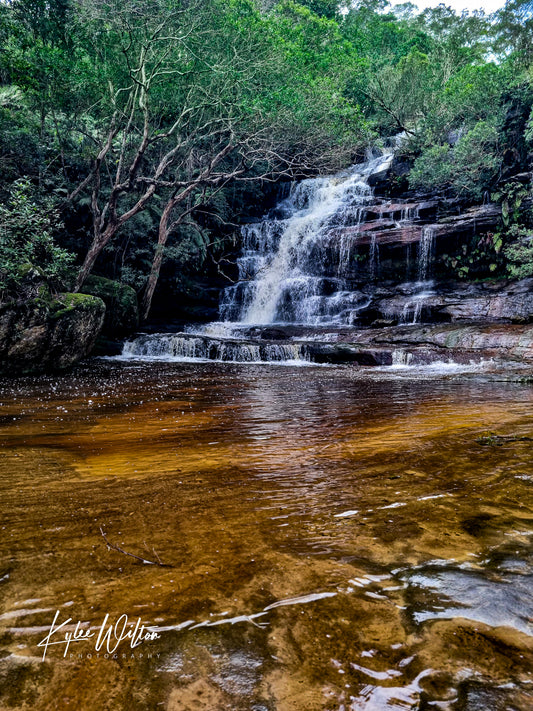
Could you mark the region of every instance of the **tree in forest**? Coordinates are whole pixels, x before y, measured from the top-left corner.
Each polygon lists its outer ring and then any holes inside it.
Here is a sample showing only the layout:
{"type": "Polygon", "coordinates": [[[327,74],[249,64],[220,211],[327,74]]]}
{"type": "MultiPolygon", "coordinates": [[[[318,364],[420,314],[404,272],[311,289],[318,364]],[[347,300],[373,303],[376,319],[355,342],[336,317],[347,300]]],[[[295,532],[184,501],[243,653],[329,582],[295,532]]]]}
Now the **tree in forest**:
{"type": "MultiPolygon", "coordinates": [[[[76,289],[80,289],[102,251],[126,222],[144,210],[157,197],[161,206],[157,246],[142,308],[147,315],[169,233],[190,210],[188,203],[208,187],[219,187],[234,179],[273,179],[282,175],[290,176],[324,167],[335,167],[338,153],[343,151],[342,142],[335,142],[324,123],[325,114],[332,114],[332,102],[326,86],[307,84],[287,88],[287,62],[270,31],[269,20],[258,13],[252,4],[243,0],[158,4],[159,12],[139,13],[137,4],[115,11],[113,0],[97,3],[87,1],[80,19],[89,42],[105,49],[94,57],[108,92],[99,102],[99,144],[86,177],[69,195],[70,201],[89,191],[94,235],[76,282],[76,289]]],[[[359,129],[359,115],[346,113],[341,119],[359,129]]],[[[345,101],[338,97],[333,106],[345,101]]]]}
{"type": "Polygon", "coordinates": [[[495,13],[494,34],[494,49],[506,57],[510,53],[515,53],[519,59],[523,67],[528,68],[533,64],[533,0],[508,0],[503,8],[495,13]]]}
{"type": "Polygon", "coordinates": [[[401,148],[415,165],[410,183],[450,190],[473,198],[497,180],[502,163],[519,154],[520,165],[527,166],[531,128],[531,1],[513,0],[490,18],[479,12],[458,14],[443,5],[420,12],[410,3],[392,9],[385,0],[360,0],[348,3],[325,0],[14,0],[0,3],[0,194],[7,200],[13,182],[25,174],[42,197],[60,198],[67,229],[54,237],[84,260],[77,277],[78,289],[94,267],[107,273],[127,267],[121,272],[143,295],[143,313],[147,315],[166,253],[177,254],[180,239],[185,253],[196,238],[203,254],[229,234],[216,210],[226,201],[225,218],[233,223],[242,205],[232,204],[229,215],[227,197],[240,186],[337,170],[358,159],[368,144],[402,130],[410,136],[401,148]],[[477,140],[486,152],[475,150],[477,140]]]}

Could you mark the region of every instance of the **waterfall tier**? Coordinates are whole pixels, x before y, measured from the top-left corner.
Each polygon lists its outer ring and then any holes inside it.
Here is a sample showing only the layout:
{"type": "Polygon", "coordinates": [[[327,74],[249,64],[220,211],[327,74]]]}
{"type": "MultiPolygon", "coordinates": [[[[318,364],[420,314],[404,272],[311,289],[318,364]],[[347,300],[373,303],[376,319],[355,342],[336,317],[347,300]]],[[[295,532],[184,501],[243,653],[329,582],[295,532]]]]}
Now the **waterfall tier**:
{"type": "Polygon", "coordinates": [[[145,334],[125,343],[123,357],[130,358],[174,360],[184,361],[195,360],[250,363],[271,362],[287,362],[310,361],[310,355],[304,344],[296,343],[272,343],[242,339],[216,338],[203,335],[163,333],[159,334],[145,334]]]}
{"type": "MultiPolygon", "coordinates": [[[[370,248],[362,255],[356,250],[364,230],[357,230],[366,221],[366,212],[375,202],[368,178],[375,173],[383,172],[393,159],[390,153],[358,165],[339,175],[305,180],[293,186],[288,196],[278,204],[271,214],[259,222],[242,227],[242,253],[238,260],[239,282],[223,292],[220,309],[221,320],[249,324],[295,323],[314,325],[325,323],[336,324],[354,324],[358,311],[368,305],[368,297],[355,288],[363,260],[367,263],[362,267],[376,279],[379,271],[379,248],[375,235],[370,238],[370,248]]],[[[409,206],[401,208],[398,223],[409,218],[409,206]]],[[[377,218],[381,225],[386,215],[382,213],[377,218]]]]}
{"type": "Polygon", "coordinates": [[[289,363],[355,362],[365,366],[431,362],[433,358],[417,343],[415,350],[382,347],[392,332],[383,332],[375,342],[370,331],[396,326],[414,329],[416,324],[464,321],[527,321],[533,310],[533,299],[527,286],[520,296],[487,286],[439,283],[438,258],[480,230],[492,227],[500,217],[497,207],[488,205],[459,212],[459,207],[445,200],[405,201],[374,197],[371,185],[392,164],[392,153],[373,158],[335,176],[312,178],[291,186],[289,192],[262,220],[241,227],[241,252],[237,259],[238,281],[221,293],[220,321],[207,326],[189,327],[180,333],[141,334],[124,345],[124,358],[176,360],[211,360],[246,363],[266,362],[289,363]]]}

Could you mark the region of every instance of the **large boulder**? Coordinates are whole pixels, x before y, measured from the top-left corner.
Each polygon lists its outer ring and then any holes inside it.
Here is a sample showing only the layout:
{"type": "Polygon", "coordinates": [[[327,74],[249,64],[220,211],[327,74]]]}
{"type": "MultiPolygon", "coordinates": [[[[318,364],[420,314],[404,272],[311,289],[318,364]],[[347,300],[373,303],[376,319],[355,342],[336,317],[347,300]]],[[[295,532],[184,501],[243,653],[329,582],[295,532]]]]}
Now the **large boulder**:
{"type": "Polygon", "coordinates": [[[103,325],[105,312],[105,305],[101,299],[89,295],[65,293],[52,298],[44,292],[38,297],[0,304],[0,371],[1,375],[34,374],[46,371],[62,370],[67,368],[88,355],[91,351],[103,325]]]}
{"type": "Polygon", "coordinates": [[[81,290],[82,294],[89,294],[100,298],[106,305],[105,317],[102,335],[109,339],[120,339],[136,331],[139,325],[139,317],[137,295],[132,287],[103,277],[91,275],[86,280],[81,290]]]}

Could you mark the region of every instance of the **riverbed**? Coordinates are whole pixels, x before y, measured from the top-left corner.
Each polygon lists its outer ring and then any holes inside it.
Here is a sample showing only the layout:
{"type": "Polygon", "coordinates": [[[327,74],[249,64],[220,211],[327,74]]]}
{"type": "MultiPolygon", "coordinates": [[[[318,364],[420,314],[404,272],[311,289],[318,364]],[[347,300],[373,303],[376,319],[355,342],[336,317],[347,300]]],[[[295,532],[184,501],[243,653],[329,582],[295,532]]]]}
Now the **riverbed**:
{"type": "Polygon", "coordinates": [[[267,711],[375,711],[431,709],[463,710],[533,709],[533,390],[496,373],[339,367],[190,363],[124,363],[94,359],[65,375],[1,381],[0,707],[21,709],[267,711]],[[153,639],[116,641],[115,632],[97,650],[98,634],[125,615],[129,626],[140,620],[153,639]],[[57,625],[69,622],[48,641],[60,642],[77,628],[94,635],[43,647],[56,613],[57,625]]]}

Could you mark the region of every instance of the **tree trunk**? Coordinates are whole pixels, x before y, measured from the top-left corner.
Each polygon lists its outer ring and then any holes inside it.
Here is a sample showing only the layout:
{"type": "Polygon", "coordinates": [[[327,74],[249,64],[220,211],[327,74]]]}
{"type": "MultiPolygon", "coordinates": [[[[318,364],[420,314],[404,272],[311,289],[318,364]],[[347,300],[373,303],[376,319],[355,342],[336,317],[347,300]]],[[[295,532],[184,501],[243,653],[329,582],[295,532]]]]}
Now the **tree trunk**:
{"type": "Polygon", "coordinates": [[[95,236],[87,254],[83,264],[78,274],[74,291],[77,292],[81,287],[92,270],[99,255],[103,249],[114,236],[126,221],[143,210],[155,191],[155,185],[149,188],[133,207],[117,219],[116,217],[108,223],[106,229],[95,236]]]}
{"type": "Polygon", "coordinates": [[[165,248],[169,232],[169,221],[172,210],[174,206],[174,201],[170,200],[166,205],[160,219],[158,234],[158,243],[155,252],[145,292],[142,300],[141,313],[141,320],[146,321],[149,315],[154,292],[158,281],[165,248]]]}
{"type": "Polygon", "coordinates": [[[82,266],[80,268],[76,280],[74,288],[74,292],[79,292],[85,281],[91,272],[98,257],[105,244],[99,241],[94,241],[91,246],[86,256],[82,266]]]}

